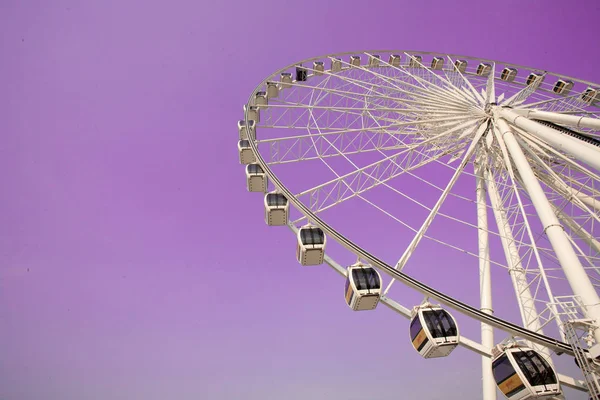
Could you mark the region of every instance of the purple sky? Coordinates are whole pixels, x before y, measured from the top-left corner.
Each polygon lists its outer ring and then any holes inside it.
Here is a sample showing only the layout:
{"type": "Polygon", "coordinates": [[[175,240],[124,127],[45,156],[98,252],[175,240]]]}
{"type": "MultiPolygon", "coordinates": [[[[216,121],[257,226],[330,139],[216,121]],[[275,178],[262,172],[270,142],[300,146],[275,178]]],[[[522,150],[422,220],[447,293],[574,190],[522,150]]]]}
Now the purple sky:
{"type": "Polygon", "coordinates": [[[417,49],[480,56],[544,69],[599,82],[597,46],[600,5],[596,2],[501,1],[494,9],[483,10],[483,1],[358,2],[340,1],[257,1],[233,2],[109,0],[92,2],[3,0],[0,6],[0,181],[3,192],[0,213],[0,400],[311,399],[316,400],[477,398],[480,388],[480,360],[461,347],[450,359],[423,361],[409,345],[407,321],[382,307],[373,313],[352,313],[342,300],[343,280],[328,268],[302,269],[294,259],[294,238],[264,225],[261,200],[245,191],[243,169],[237,162],[235,125],[252,88],[276,69],[303,58],[336,52],[375,48],[417,49]]]}

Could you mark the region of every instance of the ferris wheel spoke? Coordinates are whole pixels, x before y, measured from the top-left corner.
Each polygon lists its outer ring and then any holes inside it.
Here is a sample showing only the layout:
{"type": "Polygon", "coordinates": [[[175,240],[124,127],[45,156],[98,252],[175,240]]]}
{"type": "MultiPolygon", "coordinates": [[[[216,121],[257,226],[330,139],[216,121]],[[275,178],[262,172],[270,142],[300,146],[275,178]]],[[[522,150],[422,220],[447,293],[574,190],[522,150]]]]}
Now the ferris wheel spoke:
{"type": "Polygon", "coordinates": [[[432,114],[441,116],[462,115],[463,111],[446,111],[437,109],[433,107],[427,108],[392,108],[383,106],[379,107],[374,103],[368,103],[374,106],[372,107],[355,107],[333,106],[308,106],[300,104],[273,104],[269,105],[269,108],[278,109],[303,109],[331,111],[333,112],[346,113],[357,115],[365,111],[388,112],[403,114],[410,114],[421,113],[429,115],[427,116],[432,116],[432,114]]]}
{"type": "MultiPolygon", "coordinates": [[[[419,87],[403,80],[394,81],[370,69],[363,67],[353,67],[354,69],[363,71],[381,79],[386,82],[393,85],[393,87],[381,85],[376,86],[379,88],[384,88],[393,89],[395,92],[414,97],[421,98],[431,97],[426,94],[420,94],[402,89],[398,85],[408,86],[412,89],[420,89],[419,87]]],[[[437,86],[433,86],[428,89],[432,92],[436,92],[438,103],[444,103],[448,105],[451,105],[453,101],[457,101],[464,102],[464,99],[456,96],[452,92],[439,90],[437,86]],[[445,101],[440,101],[440,99],[445,99],[445,101]]],[[[419,79],[419,78],[409,72],[405,69],[401,69],[397,67],[391,67],[409,76],[419,83],[423,84],[419,79]]],[[[351,79],[342,75],[333,75],[344,80],[351,80],[351,79]]],[[[364,89],[365,88],[361,81],[360,87],[364,89]]],[[[431,85],[428,81],[427,83],[431,85]]]]}
{"type": "MultiPolygon", "coordinates": [[[[457,68],[454,69],[457,71],[455,71],[462,80],[466,85],[466,86],[470,91],[474,98],[472,96],[472,99],[478,102],[482,105],[485,104],[485,100],[472,84],[470,80],[466,78],[462,72],[457,68]]],[[[452,60],[450,56],[448,56],[448,60],[450,61],[450,64],[453,64],[452,60]]],[[[467,95],[467,93],[465,90],[465,95],[467,95]]]]}
{"type": "MultiPolygon", "coordinates": [[[[417,120],[403,121],[379,127],[367,128],[370,130],[377,130],[387,132],[392,132],[391,128],[403,128],[436,123],[455,125],[461,123],[461,126],[474,120],[474,118],[470,116],[457,116],[453,117],[448,117],[423,120],[417,120]]],[[[365,129],[361,127],[356,128],[344,129],[332,129],[322,133],[316,134],[311,134],[314,136],[331,136],[348,133],[364,131],[365,129]]],[[[289,136],[272,139],[264,139],[256,142],[259,143],[267,143],[277,141],[301,139],[306,135],[295,135],[293,136],[289,136]]],[[[302,125],[305,130],[308,124],[306,122],[302,125]]],[[[306,110],[307,119],[309,115],[308,110],[306,110]]]]}
{"type": "MultiPolygon", "coordinates": [[[[456,170],[453,176],[444,191],[418,231],[415,235],[403,254],[395,265],[395,269],[402,271],[407,262],[418,244],[433,221],[443,203],[466,166],[474,151],[479,141],[486,131],[487,129],[487,125],[483,123],[479,123],[477,127],[474,128],[474,137],[460,165],[456,170]]],[[[391,281],[384,292],[385,295],[392,286],[394,281],[391,281]]]]}
{"type": "MultiPolygon", "coordinates": [[[[345,158],[351,165],[358,169],[359,167],[350,159],[347,156],[343,151],[335,146],[335,144],[325,138],[329,144],[331,148],[334,148],[338,154],[345,158]]],[[[356,194],[356,196],[368,204],[385,213],[386,213],[383,209],[367,199],[361,194],[356,194]]],[[[338,178],[341,176],[329,165],[325,159],[322,159],[323,162],[330,171],[338,178]]],[[[385,182],[383,182],[380,184],[402,195],[402,193],[385,182]]],[[[343,180],[340,182],[344,182],[346,189],[353,193],[355,192],[348,182],[343,180]]],[[[394,162],[395,166],[399,168],[403,167],[394,162]]],[[[411,229],[408,224],[402,224],[411,229]]],[[[383,155],[385,156],[384,152],[378,151],[383,155]]],[[[410,198],[412,201],[416,201],[414,199],[410,198]]],[[[378,123],[376,119],[374,119],[376,123],[378,123]]],[[[339,204],[338,201],[335,205],[339,204]]],[[[401,220],[395,219],[399,221],[401,220]]]]}
{"type": "MultiPolygon", "coordinates": [[[[327,72],[328,75],[332,77],[353,85],[354,88],[365,90],[371,90],[374,88],[378,89],[374,92],[379,95],[384,95],[379,91],[384,90],[389,90],[395,94],[412,94],[410,92],[397,86],[397,83],[411,87],[415,86],[408,82],[402,81],[394,81],[390,79],[382,79],[378,77],[382,76],[366,68],[353,66],[349,71],[359,71],[371,74],[373,78],[379,78],[378,83],[374,82],[375,79],[368,81],[353,78],[343,74],[334,74],[327,72]]],[[[399,98],[392,97],[392,99],[397,99],[399,98]]]]}
{"type": "MultiPolygon", "coordinates": [[[[336,157],[340,155],[327,143],[327,137],[324,133],[320,134],[313,133],[301,136],[290,140],[289,138],[273,139],[257,143],[260,145],[264,143],[269,147],[269,158],[266,162],[270,165],[312,160],[322,158],[336,157]]],[[[394,135],[383,129],[379,130],[368,129],[366,130],[346,132],[334,135],[333,139],[343,150],[345,154],[351,154],[366,153],[380,150],[385,151],[400,150],[407,147],[398,136],[394,135]]]]}
{"type": "MultiPolygon", "coordinates": [[[[465,108],[457,106],[452,107],[450,103],[443,105],[438,102],[409,99],[410,98],[395,97],[385,93],[371,91],[376,94],[367,95],[369,98],[377,100],[383,100],[391,102],[395,104],[405,104],[409,107],[417,105],[418,106],[429,106],[433,109],[440,109],[440,106],[445,109],[450,110],[459,111],[465,108]]],[[[326,92],[330,96],[336,96],[357,102],[362,101],[365,95],[353,92],[339,90],[305,85],[291,85],[300,87],[298,88],[303,88],[326,92]]],[[[300,101],[286,101],[285,103],[290,104],[305,105],[303,101],[299,100],[300,101]]],[[[363,90],[370,90],[363,86],[363,90]]],[[[279,100],[280,104],[283,101],[279,100]]]]}
{"type": "Polygon", "coordinates": [[[534,81],[529,84],[526,84],[526,86],[518,92],[509,98],[504,100],[500,105],[503,106],[512,107],[520,105],[526,101],[539,87],[544,79],[545,79],[546,73],[534,78],[534,81]]]}
{"type": "Polygon", "coordinates": [[[490,73],[488,76],[485,86],[485,93],[486,99],[485,103],[489,104],[494,103],[496,103],[495,84],[495,79],[494,81],[496,63],[492,63],[492,65],[490,73]]]}
{"type": "MultiPolygon", "coordinates": [[[[520,107],[524,107],[528,109],[535,107],[539,107],[544,111],[562,113],[560,114],[571,113],[579,113],[586,114],[584,113],[594,114],[585,111],[585,104],[579,99],[580,95],[576,94],[559,97],[553,97],[537,101],[524,104],[520,107]]],[[[523,108],[516,108],[519,109],[523,108]]]]}
{"type": "Polygon", "coordinates": [[[456,88],[452,84],[446,77],[437,74],[427,67],[420,61],[413,56],[407,53],[404,53],[411,61],[420,67],[415,70],[427,72],[429,76],[434,77],[441,82],[445,84],[444,86],[439,86],[428,80],[420,77],[410,72],[410,70],[405,68],[401,69],[397,67],[393,67],[399,70],[404,74],[409,76],[428,90],[419,94],[415,93],[412,95],[415,96],[430,97],[435,96],[438,98],[442,98],[447,102],[458,102],[466,106],[470,106],[472,104],[465,98],[463,93],[458,93],[452,89],[456,88]]]}
{"type": "MultiPolygon", "coordinates": [[[[325,144],[322,138],[326,136],[332,136],[337,137],[339,141],[345,143],[344,149],[348,152],[356,153],[380,150],[392,150],[406,148],[412,145],[402,140],[401,133],[410,138],[411,132],[406,130],[402,131],[397,131],[390,129],[401,126],[408,127],[414,123],[410,123],[371,127],[367,129],[360,128],[343,130],[328,130],[320,129],[322,133],[312,133],[257,141],[257,145],[266,145],[269,149],[269,164],[285,163],[312,159],[322,157],[328,157],[338,155],[329,152],[330,147],[325,144]],[[318,146],[315,146],[312,140],[316,138],[318,146]]],[[[448,134],[471,124],[468,119],[466,123],[458,124],[454,121],[449,123],[439,125],[439,129],[448,128],[448,134]]],[[[422,135],[416,130],[413,135],[422,135]]]]}
{"type": "MultiPolygon", "coordinates": [[[[434,156],[421,151],[420,148],[426,144],[444,136],[461,127],[457,127],[425,140],[402,151],[393,155],[317,186],[295,195],[296,198],[308,196],[310,209],[315,213],[321,212],[355,196],[416,168],[426,165],[444,156],[448,151],[440,151],[434,156]],[[351,187],[352,189],[343,189],[343,187],[351,187]]],[[[477,120],[463,125],[465,127],[477,124],[477,120]]]]}

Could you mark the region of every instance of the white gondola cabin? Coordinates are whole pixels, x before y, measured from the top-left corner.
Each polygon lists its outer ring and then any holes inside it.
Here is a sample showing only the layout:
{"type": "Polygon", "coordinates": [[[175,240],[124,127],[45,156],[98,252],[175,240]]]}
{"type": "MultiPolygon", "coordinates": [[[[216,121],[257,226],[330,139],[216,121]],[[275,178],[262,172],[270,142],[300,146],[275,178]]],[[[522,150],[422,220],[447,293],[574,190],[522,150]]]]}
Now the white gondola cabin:
{"type": "Polygon", "coordinates": [[[517,69],[513,68],[505,67],[501,73],[500,79],[507,82],[513,82],[515,79],[517,75],[517,69]]]}
{"type": "Polygon", "coordinates": [[[379,66],[380,58],[381,58],[380,55],[373,55],[369,57],[369,62],[368,66],[371,67],[377,67],[379,66]]]}
{"type": "Polygon", "coordinates": [[[283,194],[275,192],[266,193],[264,200],[265,210],[265,221],[268,226],[282,226],[288,224],[289,208],[289,202],[283,194]]]}
{"type": "Polygon", "coordinates": [[[502,393],[510,400],[543,400],[550,399],[560,394],[561,390],[555,370],[545,359],[540,353],[528,347],[520,346],[516,346],[511,348],[499,349],[497,345],[493,350],[492,370],[495,382],[502,393]]]}
{"type": "Polygon", "coordinates": [[[253,139],[256,137],[256,132],[255,130],[256,124],[254,120],[249,120],[248,123],[248,129],[247,131],[246,126],[245,120],[239,120],[238,123],[239,139],[242,140],[248,140],[248,131],[249,129],[250,135],[253,139]]]}
{"type": "Polygon", "coordinates": [[[246,167],[247,189],[250,192],[266,192],[268,184],[266,173],[264,171],[258,164],[248,164],[246,167]]]}
{"type": "Polygon", "coordinates": [[[600,92],[599,90],[594,88],[589,87],[582,93],[581,98],[581,100],[585,103],[589,105],[593,105],[594,104],[598,101],[600,100],[600,92]]]}
{"type": "Polygon", "coordinates": [[[353,66],[360,66],[361,57],[357,55],[354,55],[350,57],[350,65],[353,66]]]}
{"type": "Polygon", "coordinates": [[[379,302],[382,288],[381,277],[377,271],[372,267],[368,265],[357,263],[347,268],[347,274],[345,286],[345,298],[346,302],[351,309],[355,311],[371,310],[375,309],[379,302]]]}
{"type": "Polygon", "coordinates": [[[574,85],[575,84],[571,81],[566,81],[559,79],[555,84],[553,88],[553,92],[562,95],[568,95],[572,89],[574,85]]]}
{"type": "Polygon", "coordinates": [[[297,235],[297,259],[301,265],[306,266],[323,264],[326,241],[326,236],[322,230],[315,226],[307,225],[299,228],[297,235]]]}
{"type": "Polygon", "coordinates": [[[239,156],[240,160],[240,164],[245,165],[257,162],[255,156],[250,146],[250,142],[247,140],[240,140],[238,143],[239,156]]]}
{"type": "Polygon", "coordinates": [[[476,73],[477,75],[482,76],[488,76],[491,71],[491,65],[488,63],[480,63],[477,68],[476,73]]]}
{"type": "Polygon", "coordinates": [[[441,57],[433,57],[431,64],[431,69],[436,70],[442,70],[442,69],[444,65],[444,59],[441,57]]]}
{"type": "Polygon", "coordinates": [[[422,57],[418,55],[412,55],[409,60],[409,67],[412,68],[420,68],[422,65],[422,57]]]}
{"type": "Polygon", "coordinates": [[[300,65],[301,66],[296,66],[296,81],[298,82],[302,82],[306,81],[308,77],[307,70],[307,69],[300,65]]]}
{"type": "Polygon", "coordinates": [[[265,91],[260,91],[256,93],[254,99],[254,105],[257,106],[264,106],[268,105],[267,94],[265,91]]]}
{"type": "Polygon", "coordinates": [[[323,75],[324,69],[324,63],[321,61],[315,61],[313,64],[314,75],[316,76],[320,76],[323,75]]]}
{"type": "Polygon", "coordinates": [[[270,81],[272,82],[267,82],[267,97],[270,98],[274,98],[278,97],[279,93],[279,87],[277,82],[274,82],[270,81]]]}
{"type": "Polygon", "coordinates": [[[455,319],[439,305],[423,304],[414,308],[411,315],[410,332],[411,341],[413,346],[422,357],[427,358],[435,358],[448,356],[457,346],[459,342],[459,331],[455,319]]]}
{"type": "Polygon", "coordinates": [[[288,72],[285,72],[280,74],[280,78],[281,86],[279,86],[283,89],[284,88],[290,88],[292,84],[292,74],[288,72]]]}
{"type": "Polygon", "coordinates": [[[455,61],[454,66],[455,70],[460,72],[463,73],[466,71],[467,66],[467,62],[468,61],[459,59],[455,61]]]}
{"type": "Polygon", "coordinates": [[[253,120],[257,122],[260,122],[260,111],[258,107],[254,106],[243,105],[243,109],[244,113],[246,116],[248,120],[253,120]]]}
{"type": "Polygon", "coordinates": [[[537,88],[543,82],[544,78],[544,76],[540,74],[536,73],[530,73],[526,81],[526,86],[535,85],[537,88]]]}
{"type": "Polygon", "coordinates": [[[333,72],[337,72],[341,71],[342,67],[342,62],[340,58],[332,58],[331,61],[331,71],[333,72]]]}
{"type": "Polygon", "coordinates": [[[388,63],[394,67],[399,67],[400,65],[401,60],[401,56],[397,54],[392,54],[389,56],[389,60],[388,63]]]}

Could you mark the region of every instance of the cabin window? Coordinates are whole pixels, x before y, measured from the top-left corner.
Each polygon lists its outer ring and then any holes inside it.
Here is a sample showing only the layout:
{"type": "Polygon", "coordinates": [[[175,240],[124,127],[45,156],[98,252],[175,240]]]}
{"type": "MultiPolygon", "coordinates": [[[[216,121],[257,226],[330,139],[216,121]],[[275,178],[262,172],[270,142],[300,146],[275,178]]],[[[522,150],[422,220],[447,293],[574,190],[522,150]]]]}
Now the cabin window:
{"type": "Polygon", "coordinates": [[[506,353],[499,358],[493,362],[492,368],[495,381],[499,385],[513,375],[515,371],[506,353]]]}
{"type": "Polygon", "coordinates": [[[301,230],[301,240],[304,245],[320,245],[324,243],[324,234],[321,229],[317,228],[309,228],[301,230]]]}
{"type": "Polygon", "coordinates": [[[441,338],[449,336],[456,336],[457,333],[456,328],[450,318],[449,314],[444,310],[424,310],[423,315],[426,322],[428,328],[433,338],[441,338]]]}
{"type": "Polygon", "coordinates": [[[368,285],[367,278],[364,270],[362,269],[353,269],[352,272],[353,279],[357,290],[365,290],[369,288],[368,285]]]}
{"type": "Polygon", "coordinates": [[[249,173],[256,174],[264,173],[261,167],[257,164],[250,164],[248,167],[248,169],[249,173]]]}
{"type": "Polygon", "coordinates": [[[287,204],[287,200],[283,195],[270,193],[272,194],[267,194],[267,204],[271,206],[284,206],[287,204]]]}
{"type": "Polygon", "coordinates": [[[552,369],[549,365],[540,355],[533,351],[529,350],[530,351],[524,351],[514,352],[513,356],[519,367],[527,379],[529,383],[533,386],[553,384],[557,383],[556,377],[552,369]]]}
{"type": "Polygon", "coordinates": [[[418,334],[421,329],[421,326],[420,322],[419,317],[417,314],[411,323],[410,328],[411,340],[414,340],[418,334]]]}
{"type": "Polygon", "coordinates": [[[381,284],[378,273],[372,268],[367,268],[369,269],[365,269],[366,276],[368,288],[372,290],[381,288],[381,284]]]}

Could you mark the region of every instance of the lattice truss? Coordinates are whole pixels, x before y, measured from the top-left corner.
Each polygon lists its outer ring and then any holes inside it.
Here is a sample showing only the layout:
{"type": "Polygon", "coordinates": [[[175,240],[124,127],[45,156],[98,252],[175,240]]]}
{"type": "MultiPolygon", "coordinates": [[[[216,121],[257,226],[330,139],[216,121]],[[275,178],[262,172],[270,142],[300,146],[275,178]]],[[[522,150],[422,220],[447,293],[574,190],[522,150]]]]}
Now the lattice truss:
{"type": "MultiPolygon", "coordinates": [[[[477,154],[482,155],[487,187],[494,186],[497,193],[496,206],[488,202],[490,219],[488,235],[504,243],[505,253],[489,261],[493,266],[510,272],[518,297],[528,292],[522,299],[521,316],[526,327],[542,330],[554,317],[552,306],[553,296],[571,294],[564,275],[512,160],[504,145],[498,128],[485,114],[486,104],[490,102],[522,109],[526,108],[599,118],[598,108],[582,102],[580,93],[558,96],[552,92],[553,81],[542,71],[532,84],[527,85],[523,76],[509,83],[495,78],[495,64],[488,77],[475,74],[476,63],[462,72],[453,67],[456,60],[447,58],[443,70],[434,70],[406,53],[402,65],[394,67],[381,59],[378,66],[364,66],[372,55],[362,54],[362,65],[292,83],[261,107],[256,137],[260,154],[277,175],[278,165],[298,163],[299,167],[312,161],[320,161],[324,167],[321,182],[297,192],[296,196],[316,214],[322,214],[351,199],[361,199],[414,234],[421,226],[405,222],[402,213],[367,198],[368,192],[381,186],[429,213],[440,197],[423,200],[393,183],[406,175],[443,194],[445,187],[432,183],[421,168],[434,165],[449,176],[456,174],[474,179],[472,164],[477,154]],[[333,159],[346,160],[346,170],[334,166],[333,159]],[[505,222],[501,226],[492,221],[499,214],[505,222]]],[[[600,286],[600,178],[597,172],[522,129],[511,127],[544,191],[595,287],[600,286]]],[[[425,233],[423,238],[476,258],[480,256],[476,250],[466,249],[450,240],[425,233]]],[[[447,195],[467,207],[474,207],[476,192],[451,188],[447,195]]],[[[434,217],[477,230],[477,222],[456,216],[442,208],[434,217]]],[[[572,131],[593,138],[600,137],[596,130],[568,128],[572,131]]],[[[300,217],[294,223],[302,224],[306,217],[300,217]]]]}

